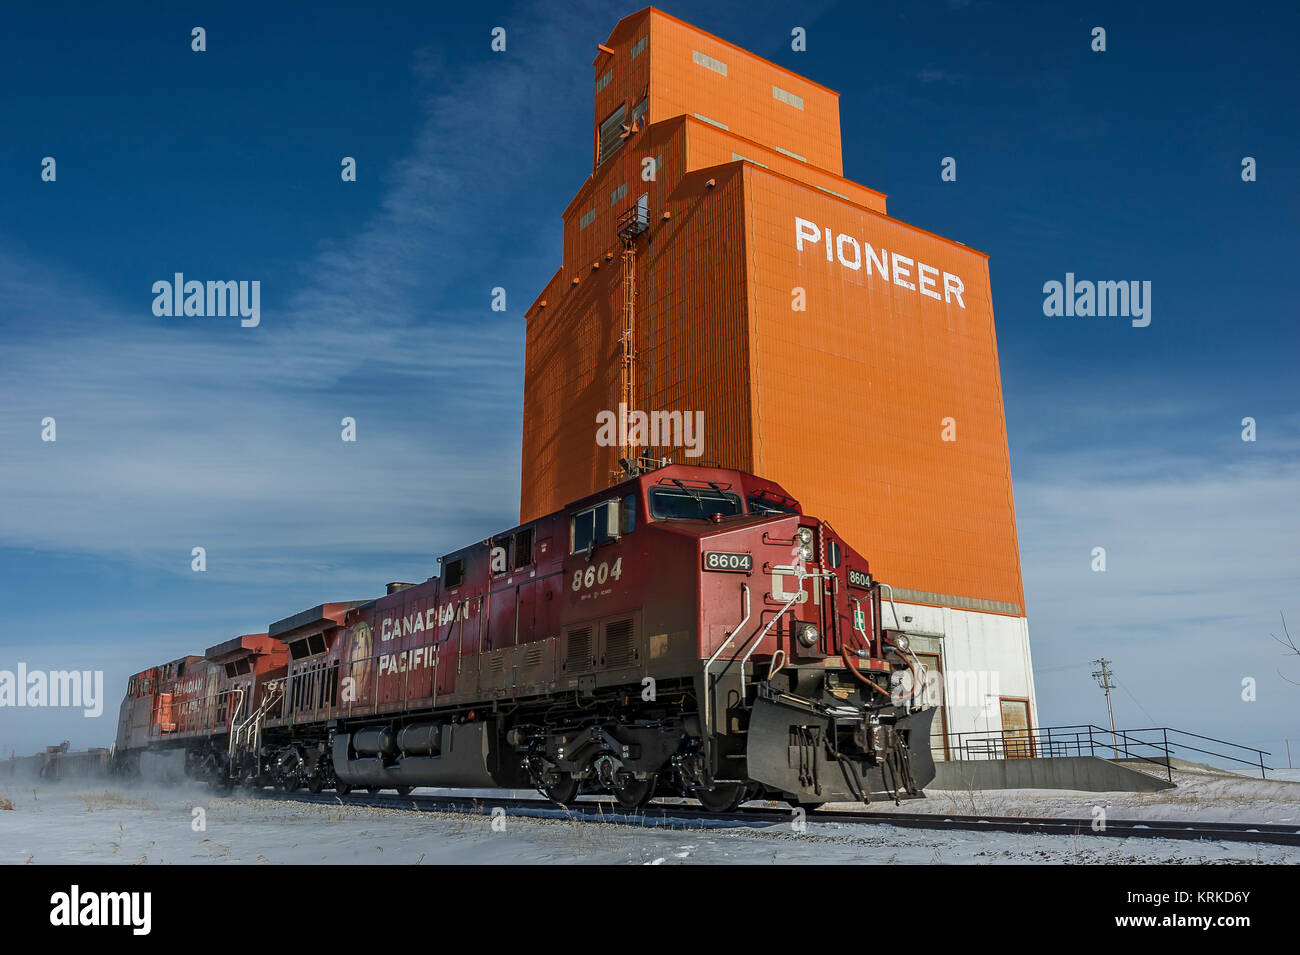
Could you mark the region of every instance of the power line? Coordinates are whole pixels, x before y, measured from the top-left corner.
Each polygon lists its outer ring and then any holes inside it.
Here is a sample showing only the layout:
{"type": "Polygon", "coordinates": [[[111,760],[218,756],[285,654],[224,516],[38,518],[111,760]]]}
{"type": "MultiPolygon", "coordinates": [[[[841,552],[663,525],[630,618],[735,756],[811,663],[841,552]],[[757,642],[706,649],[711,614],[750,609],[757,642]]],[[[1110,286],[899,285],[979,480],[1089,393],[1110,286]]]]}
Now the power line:
{"type": "Polygon", "coordinates": [[[1148,720],[1153,725],[1157,723],[1156,719],[1149,714],[1129,689],[1125,685],[1119,684],[1116,679],[1115,684],[1126,691],[1126,692],[1148,720]]]}
{"type": "Polygon", "coordinates": [[[1062,665],[1046,668],[1035,668],[1035,674],[1042,674],[1055,672],[1072,669],[1079,669],[1093,665],[1093,662],[1076,663],[1062,665]]]}

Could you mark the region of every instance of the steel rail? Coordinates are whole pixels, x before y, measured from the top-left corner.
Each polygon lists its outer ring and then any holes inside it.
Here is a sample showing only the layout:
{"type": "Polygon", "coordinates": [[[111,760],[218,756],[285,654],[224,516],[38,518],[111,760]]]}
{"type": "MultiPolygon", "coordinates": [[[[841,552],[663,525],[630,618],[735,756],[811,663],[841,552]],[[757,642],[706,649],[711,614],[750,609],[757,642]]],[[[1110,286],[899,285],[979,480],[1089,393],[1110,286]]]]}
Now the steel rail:
{"type": "MultiPolygon", "coordinates": [[[[523,817],[573,819],[652,828],[737,828],[789,824],[793,818],[794,808],[751,807],[725,813],[713,812],[693,805],[653,803],[639,810],[627,810],[608,800],[575,802],[565,807],[546,800],[497,797],[375,794],[340,796],[329,792],[317,794],[262,789],[246,791],[245,795],[275,801],[294,801],[335,806],[429,812],[491,814],[497,807],[523,817]]],[[[1300,824],[1240,823],[1214,821],[1109,819],[1096,830],[1092,819],[1055,817],[1023,817],[817,809],[807,811],[806,820],[821,823],[868,824],[941,831],[1007,832],[1025,835],[1048,835],[1218,841],[1300,846],[1300,824]]]]}

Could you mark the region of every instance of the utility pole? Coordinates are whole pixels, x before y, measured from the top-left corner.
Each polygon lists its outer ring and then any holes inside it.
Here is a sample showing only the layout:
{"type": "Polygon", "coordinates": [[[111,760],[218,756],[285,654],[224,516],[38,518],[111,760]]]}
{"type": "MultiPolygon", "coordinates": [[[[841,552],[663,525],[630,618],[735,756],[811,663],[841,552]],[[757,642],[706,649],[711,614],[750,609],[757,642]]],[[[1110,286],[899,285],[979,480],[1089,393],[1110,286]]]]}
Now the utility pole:
{"type": "Polygon", "coordinates": [[[1092,662],[1100,667],[1099,671],[1094,671],[1092,675],[1099,685],[1105,692],[1112,733],[1112,748],[1118,758],[1117,742],[1110,691],[1116,685],[1111,682],[1112,673],[1109,668],[1112,661],[1103,658],[1092,662]]]}

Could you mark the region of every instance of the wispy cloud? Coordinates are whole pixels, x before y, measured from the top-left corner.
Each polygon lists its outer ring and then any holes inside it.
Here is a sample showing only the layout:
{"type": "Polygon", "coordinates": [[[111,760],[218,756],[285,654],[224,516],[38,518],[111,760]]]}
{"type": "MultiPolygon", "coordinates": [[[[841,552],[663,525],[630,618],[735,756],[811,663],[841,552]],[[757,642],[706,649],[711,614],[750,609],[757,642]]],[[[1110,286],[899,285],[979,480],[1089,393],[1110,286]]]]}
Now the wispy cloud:
{"type": "Polygon", "coordinates": [[[918,80],[924,84],[941,84],[953,86],[964,86],[968,84],[970,78],[966,75],[934,67],[927,67],[920,70],[916,75],[918,80]]]}
{"type": "MultiPolygon", "coordinates": [[[[588,93],[585,77],[567,67],[590,51],[585,29],[591,9],[518,13],[509,20],[512,45],[547,51],[547,56],[503,56],[470,73],[443,69],[428,49],[416,56],[414,81],[427,89],[421,123],[409,154],[385,172],[381,205],[351,236],[323,244],[284,293],[285,276],[275,276],[260,328],[221,327],[221,319],[153,318],[149,289],[128,303],[88,284],[75,266],[34,261],[0,236],[0,296],[11,335],[3,354],[0,480],[0,543],[43,550],[115,555],[184,572],[191,546],[206,546],[228,572],[257,579],[301,569],[303,553],[332,567],[397,554],[433,554],[513,521],[517,498],[523,309],[553,268],[559,207],[549,210],[545,228],[505,228],[545,157],[547,111],[538,108],[538,89],[557,90],[556,70],[563,64],[576,102],[588,93]],[[510,311],[494,314],[487,306],[493,284],[508,288],[510,311]],[[58,442],[40,442],[40,420],[48,414],[58,421],[58,442]],[[358,419],[358,442],[340,440],[342,417],[358,419]]],[[[173,263],[159,263],[158,276],[170,278],[173,263]]]]}
{"type": "MultiPolygon", "coordinates": [[[[1300,514],[1294,504],[1300,469],[1296,456],[1242,444],[1237,454],[1214,459],[1152,447],[1109,451],[1095,447],[1038,460],[1033,478],[1017,483],[1016,498],[1031,633],[1036,665],[1047,670],[1103,656],[1113,659],[1126,686],[1158,721],[1214,736],[1275,744],[1293,716],[1300,695],[1277,676],[1284,662],[1269,633],[1276,631],[1279,609],[1300,616],[1295,603],[1300,590],[1300,514]],[[1246,703],[1241,697],[1245,677],[1258,683],[1258,700],[1246,703]],[[1106,572],[1092,571],[1094,547],[1105,547],[1106,572]]],[[[1043,720],[1061,723],[1104,716],[1104,704],[1086,669],[1065,669],[1042,676],[1038,690],[1043,720]]],[[[1115,702],[1120,722],[1147,722],[1126,696],[1115,702]]]]}

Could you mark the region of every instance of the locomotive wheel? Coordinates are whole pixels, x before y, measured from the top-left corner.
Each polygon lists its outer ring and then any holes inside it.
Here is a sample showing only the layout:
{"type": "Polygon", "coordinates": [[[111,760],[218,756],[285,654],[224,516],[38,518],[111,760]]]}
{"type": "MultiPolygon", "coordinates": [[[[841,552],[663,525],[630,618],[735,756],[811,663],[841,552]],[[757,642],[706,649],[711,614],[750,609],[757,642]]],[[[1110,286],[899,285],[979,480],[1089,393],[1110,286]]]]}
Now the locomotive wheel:
{"type": "Polygon", "coordinates": [[[742,783],[716,785],[712,790],[698,790],[692,794],[703,806],[708,811],[721,813],[734,811],[749,798],[749,791],[747,786],[742,783]]]}
{"type": "Polygon", "coordinates": [[[657,775],[651,775],[647,780],[628,779],[622,786],[615,789],[614,793],[616,800],[621,807],[628,810],[640,809],[649,803],[655,794],[657,775]]]}
{"type": "Polygon", "coordinates": [[[323,781],[319,774],[313,774],[309,779],[307,785],[307,790],[313,794],[319,794],[323,788],[323,781]]]}
{"type": "Polygon", "coordinates": [[[550,800],[561,805],[567,805],[573,802],[579,792],[579,781],[570,776],[566,775],[553,784],[542,786],[542,791],[550,800]]]}
{"type": "Polygon", "coordinates": [[[337,795],[344,796],[348,794],[352,791],[353,787],[345,782],[340,781],[336,781],[334,788],[337,795]]]}
{"type": "Polygon", "coordinates": [[[281,784],[282,791],[291,792],[298,790],[300,783],[296,773],[283,778],[281,784]]]}
{"type": "Polygon", "coordinates": [[[410,785],[395,786],[395,790],[399,796],[405,797],[410,795],[414,787],[410,785]]]}

